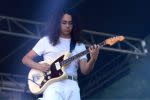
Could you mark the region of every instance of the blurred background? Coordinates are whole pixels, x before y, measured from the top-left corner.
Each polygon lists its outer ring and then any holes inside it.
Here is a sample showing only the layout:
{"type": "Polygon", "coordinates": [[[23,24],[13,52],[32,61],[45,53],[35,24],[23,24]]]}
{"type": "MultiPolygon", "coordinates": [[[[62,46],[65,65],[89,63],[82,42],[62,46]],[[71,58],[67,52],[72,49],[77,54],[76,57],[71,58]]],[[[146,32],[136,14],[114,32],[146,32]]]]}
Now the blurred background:
{"type": "MultiPolygon", "coordinates": [[[[43,1],[35,0],[0,0],[0,100],[35,100],[41,95],[32,95],[28,89],[27,83],[27,79],[28,73],[30,69],[24,65],[23,65],[21,61],[23,56],[30,50],[43,35],[48,19],[54,17],[55,13],[62,9],[76,9],[80,15],[83,29],[81,33],[85,39],[83,42],[86,44],[87,48],[90,44],[99,43],[110,37],[121,35],[125,36],[125,41],[117,43],[113,46],[106,46],[101,48],[98,59],[93,70],[89,75],[85,76],[81,74],[80,70],[78,71],[79,77],[79,83],[81,95],[82,100],[144,100],[150,100],[150,86],[149,88],[150,80],[150,66],[150,53],[149,55],[150,47],[150,19],[149,21],[150,15],[149,11],[150,9],[150,1],[146,0],[41,0],[43,1]]],[[[43,57],[40,57],[34,60],[40,61],[43,57]]]]}

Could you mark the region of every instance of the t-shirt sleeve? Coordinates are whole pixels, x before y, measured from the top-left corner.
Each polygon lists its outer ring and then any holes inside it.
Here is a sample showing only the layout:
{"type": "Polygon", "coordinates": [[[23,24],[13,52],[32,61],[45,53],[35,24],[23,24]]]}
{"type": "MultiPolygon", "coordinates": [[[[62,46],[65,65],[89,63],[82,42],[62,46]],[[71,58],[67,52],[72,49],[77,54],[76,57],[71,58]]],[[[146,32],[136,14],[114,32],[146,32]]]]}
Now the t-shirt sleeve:
{"type": "Polygon", "coordinates": [[[40,56],[44,53],[44,44],[45,38],[44,37],[40,39],[32,49],[33,50],[40,56]]]}
{"type": "MultiPolygon", "coordinates": [[[[86,50],[86,48],[84,44],[80,44],[79,49],[78,48],[79,52],[81,52],[86,50]]],[[[84,60],[82,59],[87,60],[87,55],[83,55],[85,56],[80,57],[80,60],[84,60]]]]}

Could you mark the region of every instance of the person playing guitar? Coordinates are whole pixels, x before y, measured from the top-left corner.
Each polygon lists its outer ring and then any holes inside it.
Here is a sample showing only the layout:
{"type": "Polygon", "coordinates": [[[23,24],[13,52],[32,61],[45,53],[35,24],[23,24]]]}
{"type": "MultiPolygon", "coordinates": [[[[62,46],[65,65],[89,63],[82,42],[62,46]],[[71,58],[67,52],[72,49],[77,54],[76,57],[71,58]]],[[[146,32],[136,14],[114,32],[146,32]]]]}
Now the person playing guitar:
{"type": "Polygon", "coordinates": [[[28,83],[30,91],[34,94],[39,94],[43,93],[43,100],[80,100],[80,89],[77,82],[78,75],[77,74],[77,69],[80,68],[81,72],[85,75],[87,75],[92,70],[97,59],[99,53],[100,47],[106,44],[112,45],[118,41],[122,41],[122,36],[121,39],[117,37],[109,39],[105,41],[101,44],[99,44],[91,46],[87,49],[86,49],[84,44],[80,41],[80,33],[81,31],[80,26],[78,21],[78,17],[71,11],[65,11],[59,15],[57,19],[53,20],[51,24],[53,26],[49,28],[49,30],[48,35],[45,36],[41,38],[33,48],[32,50],[31,50],[23,57],[22,62],[27,66],[31,68],[31,69],[28,76],[28,83]],[[36,62],[33,60],[36,56],[40,56],[42,55],[44,59],[44,60],[40,62],[36,62]],[[86,54],[90,53],[90,59],[87,59],[86,54]]]}

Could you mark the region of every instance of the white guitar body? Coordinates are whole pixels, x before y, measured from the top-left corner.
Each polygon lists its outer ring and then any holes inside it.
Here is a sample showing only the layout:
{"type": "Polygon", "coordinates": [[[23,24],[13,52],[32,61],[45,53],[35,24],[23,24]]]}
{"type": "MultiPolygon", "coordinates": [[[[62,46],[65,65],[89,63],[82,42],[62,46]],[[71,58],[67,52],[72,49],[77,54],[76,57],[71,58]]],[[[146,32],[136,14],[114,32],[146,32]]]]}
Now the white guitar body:
{"type": "Polygon", "coordinates": [[[66,54],[59,57],[56,57],[57,59],[53,61],[51,60],[49,60],[38,62],[42,64],[43,63],[49,64],[51,66],[53,63],[53,70],[55,66],[56,70],[55,68],[56,71],[53,73],[56,74],[54,73],[58,71],[59,71],[56,76],[55,78],[53,74],[52,76],[52,70],[50,70],[45,73],[41,71],[35,69],[31,69],[28,75],[28,83],[30,91],[34,94],[40,94],[51,84],[57,81],[59,81],[63,79],[66,79],[67,78],[67,74],[65,72],[65,67],[67,66],[60,66],[59,64],[59,60],[64,60],[68,58],[70,54],[68,53],[66,53],[66,54]],[[62,73],[59,73],[60,72],[62,73]]]}

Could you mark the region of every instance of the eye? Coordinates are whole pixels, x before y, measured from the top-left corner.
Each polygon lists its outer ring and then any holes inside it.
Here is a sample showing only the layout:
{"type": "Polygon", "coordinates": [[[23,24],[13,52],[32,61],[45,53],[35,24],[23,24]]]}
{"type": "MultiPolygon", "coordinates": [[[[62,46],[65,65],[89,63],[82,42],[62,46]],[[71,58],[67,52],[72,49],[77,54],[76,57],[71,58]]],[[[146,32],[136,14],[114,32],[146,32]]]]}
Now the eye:
{"type": "Polygon", "coordinates": [[[72,22],[69,22],[70,25],[72,25],[72,22]]]}
{"type": "Polygon", "coordinates": [[[64,21],[63,20],[62,24],[66,24],[68,22],[64,21]]]}

